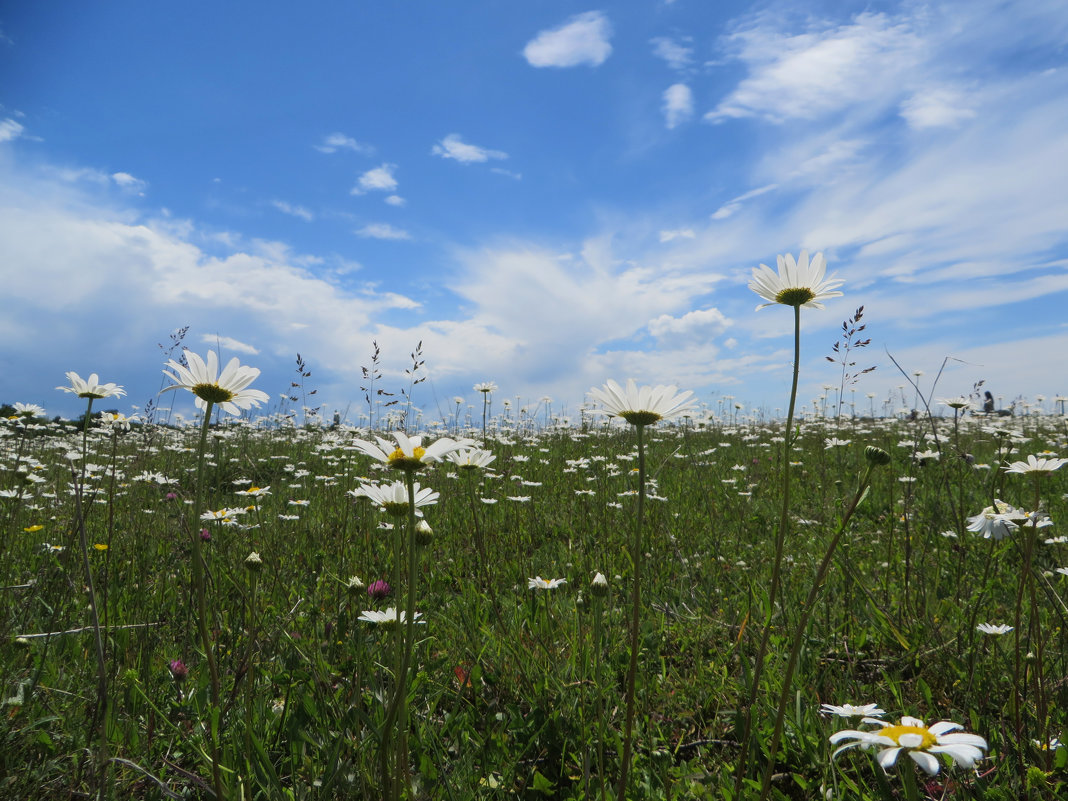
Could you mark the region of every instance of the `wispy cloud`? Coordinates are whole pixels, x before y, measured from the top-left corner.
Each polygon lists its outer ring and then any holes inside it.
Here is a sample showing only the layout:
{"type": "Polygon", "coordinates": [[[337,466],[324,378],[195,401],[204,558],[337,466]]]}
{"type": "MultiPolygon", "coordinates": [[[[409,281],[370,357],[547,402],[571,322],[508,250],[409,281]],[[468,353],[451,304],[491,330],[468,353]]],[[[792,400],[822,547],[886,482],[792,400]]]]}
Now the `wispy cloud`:
{"type": "Polygon", "coordinates": [[[0,142],[4,142],[11,141],[21,136],[24,131],[24,126],[18,122],[10,118],[5,118],[0,123],[0,142]]]}
{"type": "Polygon", "coordinates": [[[304,207],[297,205],[293,205],[281,200],[272,200],[271,205],[278,210],[284,213],[304,220],[310,222],[314,220],[314,214],[309,210],[304,207]]]}
{"type": "Polygon", "coordinates": [[[663,94],[663,111],[667,128],[672,129],[689,119],[693,115],[694,106],[693,93],[686,84],[678,83],[669,87],[663,94]]]}
{"type": "MultiPolygon", "coordinates": [[[[657,37],[649,41],[653,46],[654,55],[662,59],[673,69],[683,71],[692,65],[693,57],[693,47],[683,44],[669,37],[657,37]]],[[[690,41],[688,36],[685,41],[690,41]]]]}
{"type": "Polygon", "coordinates": [[[346,149],[360,154],[367,155],[373,154],[374,150],[372,146],[359,142],[353,138],[341,133],[333,133],[326,136],[320,144],[314,146],[315,149],[323,153],[334,153],[339,150],[346,149]]]}
{"type": "Polygon", "coordinates": [[[543,30],[524,47],[523,55],[533,67],[571,67],[586,64],[596,67],[602,64],[613,51],[609,40],[612,34],[611,26],[606,15],[598,11],[590,11],[572,17],[559,27],[543,30]]]}
{"type": "Polygon", "coordinates": [[[221,348],[222,352],[229,351],[251,355],[256,355],[260,353],[258,349],[250,345],[230,337],[206,333],[201,335],[200,341],[211,346],[221,348]]]}
{"type": "Polygon", "coordinates": [[[508,158],[508,154],[502,151],[494,150],[463,142],[459,134],[449,134],[432,147],[432,154],[447,159],[452,159],[464,164],[485,162],[491,160],[500,160],[508,158]]]}
{"type": "Polygon", "coordinates": [[[110,178],[120,188],[131,193],[143,196],[144,191],[147,187],[147,183],[126,172],[116,172],[111,174],[110,178]]]}
{"type": "Polygon", "coordinates": [[[357,230],[356,233],[359,237],[387,240],[407,240],[412,238],[406,230],[396,228],[387,223],[370,223],[357,230]]]}
{"type": "Polygon", "coordinates": [[[664,230],[659,231],[659,242],[666,243],[680,238],[685,239],[694,239],[696,235],[693,229],[688,228],[684,229],[664,230]]]}
{"type": "Polygon", "coordinates": [[[923,89],[901,102],[900,114],[913,129],[944,127],[953,127],[961,122],[975,117],[976,113],[971,107],[965,95],[955,89],[931,87],[923,89]]]}
{"type": "Polygon", "coordinates": [[[777,122],[793,119],[810,119],[870,100],[885,102],[886,96],[899,97],[906,76],[925,58],[924,45],[907,20],[895,19],[885,14],[864,12],[846,24],[823,23],[801,34],[785,34],[762,16],[726,39],[726,47],[749,68],[749,74],[705,117],[716,123],[730,118],[761,117],[777,122]]]}
{"type": "Polygon", "coordinates": [[[352,189],[350,194],[357,195],[365,194],[370,191],[382,191],[393,192],[399,186],[392,172],[397,168],[395,164],[384,163],[381,165],[367,171],[361,175],[352,189]]]}
{"type": "Polygon", "coordinates": [[[726,203],[720,206],[710,217],[714,220],[722,220],[731,216],[741,208],[743,203],[748,200],[759,196],[774,190],[779,186],[776,184],[769,184],[749,191],[733,198],[726,203]]]}

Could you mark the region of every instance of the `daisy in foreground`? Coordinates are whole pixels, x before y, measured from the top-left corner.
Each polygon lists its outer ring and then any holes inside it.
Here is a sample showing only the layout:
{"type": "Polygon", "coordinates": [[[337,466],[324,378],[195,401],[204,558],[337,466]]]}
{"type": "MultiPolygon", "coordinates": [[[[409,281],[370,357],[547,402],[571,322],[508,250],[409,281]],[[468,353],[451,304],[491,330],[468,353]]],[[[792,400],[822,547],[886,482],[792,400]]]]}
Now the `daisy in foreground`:
{"type": "Polygon", "coordinates": [[[1019,461],[1013,462],[1006,467],[1004,472],[1011,473],[1048,473],[1056,470],[1068,462],[1068,459],[1056,458],[1040,458],[1033,455],[1029,455],[1026,461],[1019,461]]]}
{"type": "Polygon", "coordinates": [[[160,392],[186,388],[196,396],[195,406],[205,411],[209,402],[219,406],[230,414],[239,415],[242,409],[249,409],[269,400],[268,395],[263,391],[246,389],[260,374],[260,369],[241,365],[237,357],[232,358],[220,375],[218,357],[215,351],[209,351],[206,362],[198,355],[186,349],[184,355],[187,367],[171,359],[167,364],[175,373],[163,370],[164,374],[175,382],[160,392]]]}
{"type": "Polygon", "coordinates": [[[925,726],[922,720],[903,715],[899,724],[890,724],[877,718],[864,718],[861,723],[879,727],[871,731],[843,730],[831,735],[830,742],[836,744],[845,740],[853,740],[841,746],[834,753],[834,758],[846,750],[858,746],[863,750],[878,748],[877,760],[884,771],[889,771],[903,751],[929,775],[937,775],[942,764],[937,755],[947,754],[955,764],[971,769],[988,748],[986,740],[978,735],[957,731],[963,727],[959,724],[948,721],[940,721],[929,727],[925,726]]]}
{"type": "Polygon", "coordinates": [[[628,379],[625,389],[610,378],[602,388],[591,388],[590,393],[603,408],[591,410],[594,412],[621,418],[632,425],[639,426],[650,425],[661,420],[678,416],[695,409],[695,402],[691,400],[692,390],[678,393],[675,385],[644,386],[639,388],[633,379],[628,379]]]}
{"type": "Polygon", "coordinates": [[[822,300],[842,296],[842,292],[834,290],[843,283],[843,279],[825,278],[826,264],[822,253],[817,253],[810,262],[807,250],[802,250],[796,262],[792,254],[777,257],[778,273],[763,264],[753,270],[749,288],[770,302],[756,306],[757,310],[772,305],[779,304],[796,307],[823,309],[822,300]]]}

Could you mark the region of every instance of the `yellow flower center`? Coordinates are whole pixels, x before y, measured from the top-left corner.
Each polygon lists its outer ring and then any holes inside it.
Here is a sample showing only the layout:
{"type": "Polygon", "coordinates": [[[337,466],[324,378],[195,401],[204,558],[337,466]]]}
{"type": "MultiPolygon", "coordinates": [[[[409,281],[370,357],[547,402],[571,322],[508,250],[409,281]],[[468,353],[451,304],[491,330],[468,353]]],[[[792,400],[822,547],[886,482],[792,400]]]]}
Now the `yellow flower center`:
{"type": "Polygon", "coordinates": [[[814,299],[815,295],[810,288],[803,287],[793,287],[781,290],[776,296],[776,302],[784,305],[793,306],[800,306],[814,299]]]}
{"type": "Polygon", "coordinates": [[[904,735],[916,735],[922,737],[922,742],[917,746],[912,747],[916,750],[926,750],[932,746],[937,744],[937,739],[927,728],[914,726],[900,725],[892,725],[883,728],[877,732],[878,735],[887,737],[900,746],[900,738],[904,735]]]}
{"type": "Polygon", "coordinates": [[[406,455],[402,449],[398,448],[389,455],[389,466],[392,468],[412,472],[421,469],[424,465],[422,458],[426,452],[424,448],[420,447],[415,447],[411,456],[406,455]]]}
{"type": "Polygon", "coordinates": [[[217,384],[201,383],[193,386],[192,391],[196,396],[207,402],[215,404],[229,402],[234,397],[234,393],[229,390],[222,387],[217,384]]]}

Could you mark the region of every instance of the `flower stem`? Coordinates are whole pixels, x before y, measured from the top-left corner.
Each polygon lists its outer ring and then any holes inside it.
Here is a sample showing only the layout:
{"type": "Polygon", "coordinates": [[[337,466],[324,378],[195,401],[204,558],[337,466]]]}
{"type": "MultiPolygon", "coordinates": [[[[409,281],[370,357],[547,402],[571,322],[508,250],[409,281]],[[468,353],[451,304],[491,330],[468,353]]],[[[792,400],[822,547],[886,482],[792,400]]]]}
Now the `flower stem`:
{"type": "Polygon", "coordinates": [[[800,304],[794,307],[794,356],[791,391],[784,437],[782,470],[783,478],[782,503],[779,525],[776,537],[771,583],[769,589],[768,609],[760,643],[754,662],[753,676],[749,692],[742,705],[745,717],[735,778],[734,797],[740,797],[742,784],[746,776],[749,765],[748,755],[753,724],[753,703],[759,690],[781,579],[781,570],[788,520],[791,484],[790,480],[791,458],[793,439],[793,423],[799,374],[800,348],[800,304]]]}
{"type": "Polygon", "coordinates": [[[631,599],[630,642],[630,658],[627,676],[625,726],[623,751],[617,788],[617,801],[625,801],[633,740],[633,728],[635,708],[636,680],[639,646],[640,611],[641,607],[641,576],[644,547],[643,539],[644,519],[645,483],[644,425],[636,425],[638,452],[639,485],[637,521],[631,547],[631,554],[633,566],[633,577],[631,599]]]}
{"type": "Polygon", "coordinates": [[[209,720],[206,729],[209,741],[214,791],[217,799],[227,798],[223,785],[217,737],[218,716],[220,709],[220,680],[214,654],[214,649],[208,626],[208,609],[205,582],[205,565],[199,528],[200,516],[203,511],[203,471],[208,431],[214,402],[208,400],[205,407],[198,448],[198,455],[195,479],[195,498],[193,508],[193,524],[191,528],[193,581],[196,595],[198,632],[208,665],[210,677],[210,697],[209,720]]]}
{"type": "Polygon", "coordinates": [[[793,676],[799,656],[803,639],[820,591],[829,569],[833,556],[850,520],[866,493],[875,464],[869,463],[863,478],[851,504],[840,522],[837,530],[828,545],[802,608],[801,618],[795,630],[778,703],[772,739],[768,751],[768,762],[764,773],[760,801],[765,801],[770,793],[771,781],[777,752],[782,732],[785,713],[791,693],[793,676]]]}

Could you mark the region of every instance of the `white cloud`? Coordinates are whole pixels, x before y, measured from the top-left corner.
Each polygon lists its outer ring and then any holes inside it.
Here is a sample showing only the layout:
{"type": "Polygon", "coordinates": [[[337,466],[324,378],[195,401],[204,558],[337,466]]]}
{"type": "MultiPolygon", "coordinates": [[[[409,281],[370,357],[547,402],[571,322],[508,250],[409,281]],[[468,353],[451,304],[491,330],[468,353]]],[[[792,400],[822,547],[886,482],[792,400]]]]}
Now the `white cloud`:
{"type": "Polygon", "coordinates": [[[672,129],[692,117],[694,104],[692,90],[686,84],[678,83],[669,87],[663,94],[663,110],[667,128],[672,129]]]}
{"type": "Polygon", "coordinates": [[[0,143],[14,140],[23,134],[24,130],[23,125],[10,118],[0,121],[0,143]]]}
{"type": "Polygon", "coordinates": [[[386,197],[384,202],[392,206],[399,207],[405,205],[406,201],[403,197],[394,194],[386,197]]]}
{"type": "Polygon", "coordinates": [[[372,146],[361,143],[356,140],[341,133],[333,133],[326,136],[321,144],[314,146],[316,150],[325,153],[334,153],[341,149],[347,149],[360,154],[369,155],[373,153],[374,149],[372,146]]]}
{"type": "Polygon", "coordinates": [[[673,349],[689,346],[697,342],[706,342],[724,333],[733,323],[716,308],[691,311],[679,317],[663,314],[650,321],[647,326],[650,334],[656,338],[661,347],[673,349]]]}
{"type": "Polygon", "coordinates": [[[357,235],[364,238],[370,238],[386,240],[407,240],[411,238],[410,234],[406,231],[394,227],[387,223],[371,223],[356,231],[357,235]]]}
{"type": "Polygon", "coordinates": [[[572,17],[559,27],[542,31],[524,47],[523,55],[533,67],[570,67],[585,64],[599,67],[613,51],[609,40],[613,32],[607,17],[600,11],[590,11],[572,17]]]}
{"type": "Polygon", "coordinates": [[[756,116],[779,122],[791,119],[809,119],[868,102],[884,103],[887,96],[897,97],[902,90],[902,84],[924,57],[924,46],[907,21],[895,20],[884,14],[867,12],[857,15],[849,24],[835,25],[825,23],[818,29],[794,35],[782,34],[759,18],[757,23],[730,35],[727,43],[737,49],[737,57],[749,67],[749,74],[705,118],[710,121],[756,116]]]}
{"type": "MultiPolygon", "coordinates": [[[[257,348],[233,338],[206,333],[201,335],[200,341],[214,347],[220,349],[220,356],[227,351],[233,351],[239,353],[250,355],[258,355],[260,352],[257,348]]],[[[224,364],[229,361],[229,356],[224,356],[224,364]]]]}
{"type": "Polygon", "coordinates": [[[678,238],[689,239],[694,239],[696,235],[692,229],[686,228],[687,229],[661,230],[659,233],[659,242],[666,243],[678,238]]]}
{"type": "Polygon", "coordinates": [[[458,134],[450,134],[434,145],[431,153],[447,159],[453,159],[464,164],[485,162],[491,159],[508,159],[508,154],[501,151],[484,148],[463,142],[458,134]]]}
{"type": "Polygon", "coordinates": [[[928,88],[915,93],[901,103],[900,114],[913,129],[944,127],[952,127],[965,120],[974,118],[976,113],[968,104],[962,93],[948,88],[928,88]]]}
{"type": "Polygon", "coordinates": [[[710,217],[714,220],[721,220],[730,217],[740,209],[745,201],[774,190],[778,187],[778,184],[768,184],[749,191],[730,200],[718,208],[710,217]]]}
{"type": "Polygon", "coordinates": [[[681,71],[689,67],[692,62],[693,48],[679,43],[668,37],[656,37],[649,42],[653,45],[654,54],[665,61],[671,68],[681,71]]]}
{"type": "Polygon", "coordinates": [[[140,195],[144,195],[144,190],[147,186],[146,182],[131,175],[125,172],[116,172],[110,176],[116,185],[126,191],[140,195]]]}
{"type": "Polygon", "coordinates": [[[391,192],[399,186],[392,172],[396,169],[396,164],[383,163],[382,165],[367,171],[360,176],[355,187],[350,192],[354,195],[360,195],[370,191],[386,191],[391,192]]]}
{"type": "Polygon", "coordinates": [[[272,200],[271,205],[283,213],[294,216],[309,222],[314,220],[314,214],[304,207],[297,205],[293,205],[281,200],[272,200]]]}

